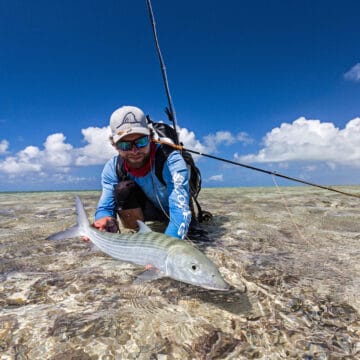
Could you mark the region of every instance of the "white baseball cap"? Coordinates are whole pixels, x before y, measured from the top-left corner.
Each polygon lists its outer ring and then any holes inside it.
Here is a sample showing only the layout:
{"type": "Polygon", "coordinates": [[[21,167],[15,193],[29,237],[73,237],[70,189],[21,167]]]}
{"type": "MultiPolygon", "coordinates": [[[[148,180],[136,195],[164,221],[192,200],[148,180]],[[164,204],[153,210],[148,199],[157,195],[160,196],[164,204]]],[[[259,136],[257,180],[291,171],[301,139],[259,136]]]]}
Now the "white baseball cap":
{"type": "Polygon", "coordinates": [[[118,142],[120,140],[124,137],[130,134],[139,134],[150,135],[150,130],[148,126],[147,120],[143,111],[137,107],[131,106],[122,106],[113,112],[110,118],[110,126],[114,143],[118,142]]]}

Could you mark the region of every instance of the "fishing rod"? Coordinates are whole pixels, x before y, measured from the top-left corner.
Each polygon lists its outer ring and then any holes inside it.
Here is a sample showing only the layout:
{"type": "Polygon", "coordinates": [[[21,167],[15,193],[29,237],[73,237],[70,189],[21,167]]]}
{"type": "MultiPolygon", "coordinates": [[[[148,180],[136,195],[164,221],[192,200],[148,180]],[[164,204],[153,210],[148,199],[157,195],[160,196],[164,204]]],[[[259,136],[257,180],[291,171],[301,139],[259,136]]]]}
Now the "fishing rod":
{"type": "Polygon", "coordinates": [[[199,155],[216,160],[253,170],[274,176],[297,182],[311,186],[316,187],[349,196],[353,197],[360,198],[359,194],[350,193],[327,186],[321,185],[304,180],[279,173],[275,171],[271,171],[263,169],[250,165],[230,160],[215,156],[204,153],[190,149],[186,148],[183,146],[157,140],[152,141],[170,146],[178,150],[183,151],[187,151],[187,152],[199,155]]]}
{"type": "Polygon", "coordinates": [[[154,38],[158,56],[160,64],[163,80],[168,101],[168,106],[165,111],[169,119],[172,123],[176,134],[175,141],[176,144],[180,144],[178,135],[177,130],[177,122],[175,109],[173,103],[171,96],[167,77],[166,68],[161,52],[159,43],[156,29],[156,25],[154,15],[152,8],[151,2],[150,0],[146,0],[147,5],[153,33],[154,38]]]}

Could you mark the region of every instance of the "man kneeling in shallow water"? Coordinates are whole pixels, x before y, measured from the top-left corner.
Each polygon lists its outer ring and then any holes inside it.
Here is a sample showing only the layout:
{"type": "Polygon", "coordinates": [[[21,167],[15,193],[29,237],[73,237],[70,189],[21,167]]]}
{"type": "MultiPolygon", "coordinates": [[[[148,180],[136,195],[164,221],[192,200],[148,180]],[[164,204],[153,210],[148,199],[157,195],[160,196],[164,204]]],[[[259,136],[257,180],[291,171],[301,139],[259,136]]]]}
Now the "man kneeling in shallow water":
{"type": "Polygon", "coordinates": [[[189,172],[186,163],[179,151],[175,150],[170,152],[163,165],[162,174],[164,185],[155,174],[155,166],[158,156],[160,145],[151,141],[152,134],[145,116],[141,109],[131,106],[123,106],[116,110],[110,117],[111,141],[118,153],[105,164],[102,174],[102,193],[96,209],[94,227],[111,232],[119,232],[119,226],[116,218],[118,214],[124,228],[137,229],[137,220],[146,221],[160,221],[168,223],[164,234],[181,239],[192,233],[207,239],[204,231],[199,228],[192,216],[190,207],[189,172]],[[122,178],[118,179],[119,169],[121,169],[122,178]],[[189,232],[190,222],[192,231],[189,232]]]}

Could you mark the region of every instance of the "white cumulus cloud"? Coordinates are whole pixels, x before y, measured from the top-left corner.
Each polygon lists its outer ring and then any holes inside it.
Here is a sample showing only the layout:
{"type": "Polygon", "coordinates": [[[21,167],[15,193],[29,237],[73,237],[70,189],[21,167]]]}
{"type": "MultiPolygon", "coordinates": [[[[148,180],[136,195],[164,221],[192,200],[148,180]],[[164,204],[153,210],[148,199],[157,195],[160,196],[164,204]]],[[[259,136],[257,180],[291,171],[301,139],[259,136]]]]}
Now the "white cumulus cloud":
{"type": "Polygon", "coordinates": [[[344,74],[344,78],[347,80],[353,81],[357,82],[360,81],[360,63],[358,63],[355,65],[349,70],[344,74]]]}
{"type": "Polygon", "coordinates": [[[356,118],[348,122],[343,130],[338,128],[332,123],[316,120],[308,120],[304,117],[300,117],[291,124],[284,123],[268,132],[263,140],[264,146],[257,154],[251,154],[243,156],[235,153],[235,158],[240,161],[253,162],[280,162],[303,161],[321,161],[329,164],[340,164],[360,167],[360,118],[356,118]]]}
{"type": "Polygon", "coordinates": [[[9,156],[4,160],[0,162],[0,172],[3,172],[11,176],[17,175],[18,174],[23,175],[29,172],[39,172],[42,170],[42,166],[36,161],[31,161],[34,160],[33,154],[34,155],[37,148],[33,147],[28,147],[16,155],[18,156],[9,156]]]}
{"type": "Polygon", "coordinates": [[[2,154],[6,154],[9,146],[9,142],[5,139],[3,139],[0,143],[0,155],[2,154]]]}
{"type": "Polygon", "coordinates": [[[224,181],[223,174],[218,174],[220,175],[214,175],[210,177],[209,177],[208,181],[218,182],[222,182],[224,181]]]}
{"type": "Polygon", "coordinates": [[[73,145],[65,143],[66,137],[61,133],[57,133],[48,136],[44,144],[44,150],[38,152],[38,156],[36,156],[41,163],[45,166],[53,167],[66,168],[72,165],[73,159],[73,145]]]}
{"type": "Polygon", "coordinates": [[[245,132],[239,132],[236,137],[237,141],[238,141],[244,144],[244,145],[248,145],[254,143],[254,139],[253,139],[245,132]]]}
{"type": "Polygon", "coordinates": [[[204,142],[206,146],[208,152],[212,152],[216,151],[218,145],[222,144],[229,145],[230,145],[236,142],[236,138],[228,131],[218,131],[214,134],[210,134],[204,137],[204,142]]]}
{"type": "Polygon", "coordinates": [[[87,144],[83,148],[78,149],[75,164],[81,166],[96,165],[105,163],[109,159],[116,154],[116,151],[109,141],[110,130],[109,127],[98,128],[96,127],[89,127],[81,130],[84,140],[87,144]]]}
{"type": "MultiPolygon", "coordinates": [[[[195,133],[185,128],[178,128],[180,142],[184,143],[184,147],[201,153],[207,154],[216,153],[219,147],[223,145],[228,146],[234,144],[238,142],[245,144],[249,144],[253,142],[253,139],[250,138],[247,133],[241,132],[235,135],[228,131],[218,131],[215,133],[211,133],[203,137],[202,141],[196,138],[195,133]]],[[[195,160],[199,159],[199,156],[192,154],[195,160]]]]}
{"type": "MultiPolygon", "coordinates": [[[[28,146],[14,155],[10,155],[0,161],[0,173],[4,173],[14,177],[14,175],[25,176],[29,173],[37,173],[41,176],[51,176],[55,179],[61,178],[61,175],[70,171],[72,167],[102,164],[116,153],[109,141],[109,137],[110,131],[108,127],[100,128],[90,127],[81,131],[84,137],[85,146],[77,148],[66,142],[66,137],[61,133],[52,134],[47,137],[42,148],[35,146],[28,146]]],[[[1,142],[4,152],[8,148],[8,144],[3,141],[1,142]]]]}
{"type": "Polygon", "coordinates": [[[179,140],[179,141],[183,143],[185,148],[187,148],[200,152],[204,152],[206,151],[206,147],[197,139],[194,132],[189,130],[185,128],[178,128],[179,140]]]}

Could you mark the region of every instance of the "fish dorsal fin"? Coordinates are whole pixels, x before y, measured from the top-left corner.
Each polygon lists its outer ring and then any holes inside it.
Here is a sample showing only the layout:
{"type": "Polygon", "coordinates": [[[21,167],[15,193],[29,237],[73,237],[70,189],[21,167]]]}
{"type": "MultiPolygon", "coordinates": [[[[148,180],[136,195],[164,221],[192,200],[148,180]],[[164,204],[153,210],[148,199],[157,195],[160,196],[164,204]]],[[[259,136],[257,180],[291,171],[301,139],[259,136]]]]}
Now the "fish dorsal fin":
{"type": "Polygon", "coordinates": [[[152,231],[146,224],[139,220],[137,220],[137,222],[139,226],[139,231],[137,232],[145,234],[146,233],[152,232],[152,231]]]}

